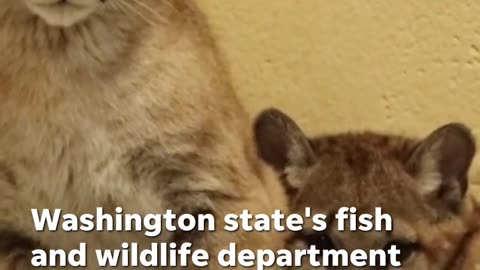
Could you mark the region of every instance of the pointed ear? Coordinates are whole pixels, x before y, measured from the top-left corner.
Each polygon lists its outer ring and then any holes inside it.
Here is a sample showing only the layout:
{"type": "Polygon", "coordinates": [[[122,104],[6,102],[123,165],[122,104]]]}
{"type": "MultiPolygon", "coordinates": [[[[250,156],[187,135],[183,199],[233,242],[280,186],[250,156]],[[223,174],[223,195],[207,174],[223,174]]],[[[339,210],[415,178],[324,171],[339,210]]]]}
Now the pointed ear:
{"type": "Polygon", "coordinates": [[[314,160],[314,154],[308,139],[294,121],[284,113],[276,109],[268,109],[260,114],[257,118],[254,125],[255,139],[260,157],[273,167],[286,181],[289,188],[298,189],[302,182],[301,171],[311,165],[314,160]]]}
{"type": "Polygon", "coordinates": [[[437,206],[453,211],[458,211],[461,206],[468,188],[468,172],[475,153],[475,141],[473,136],[468,128],[462,124],[454,123],[442,127],[436,130],[422,142],[418,146],[413,153],[407,163],[407,168],[412,175],[417,178],[419,185],[419,191],[428,199],[437,206]]]}

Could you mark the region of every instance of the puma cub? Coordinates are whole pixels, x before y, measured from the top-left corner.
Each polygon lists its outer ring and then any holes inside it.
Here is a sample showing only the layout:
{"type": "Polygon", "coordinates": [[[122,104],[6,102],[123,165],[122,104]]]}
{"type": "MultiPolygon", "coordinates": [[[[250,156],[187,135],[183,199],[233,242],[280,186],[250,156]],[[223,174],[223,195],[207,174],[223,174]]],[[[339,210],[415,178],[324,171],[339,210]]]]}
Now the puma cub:
{"type": "MultiPolygon", "coordinates": [[[[0,0],[0,268],[15,269],[30,269],[31,249],[78,249],[80,242],[87,242],[89,254],[88,269],[96,269],[94,249],[121,249],[123,242],[140,244],[140,248],[149,247],[152,242],[193,242],[195,248],[204,248],[214,256],[218,249],[228,248],[230,242],[237,243],[239,249],[277,248],[283,245],[282,238],[273,233],[223,233],[221,223],[225,214],[239,213],[246,208],[254,213],[271,213],[284,204],[281,194],[281,186],[269,170],[256,155],[249,117],[242,107],[232,89],[228,73],[204,16],[192,0],[0,0]],[[213,213],[219,222],[216,232],[200,233],[162,232],[158,238],[146,238],[143,233],[62,232],[61,227],[55,232],[35,231],[31,209],[60,209],[66,214],[94,214],[97,207],[103,207],[106,213],[115,214],[116,207],[122,207],[125,214],[161,214],[170,209],[177,214],[213,213]]],[[[218,268],[212,261],[208,269],[218,268]]]]}
{"type": "Polygon", "coordinates": [[[345,133],[336,135],[308,138],[291,118],[276,109],[271,109],[261,113],[255,124],[256,139],[261,157],[275,168],[281,176],[290,198],[291,210],[302,215],[307,207],[311,207],[312,212],[324,213],[330,217],[342,207],[357,207],[357,214],[367,213],[372,214],[377,206],[393,217],[393,232],[337,232],[336,220],[332,218],[325,234],[306,231],[292,234],[289,240],[293,248],[315,245],[319,249],[342,249],[349,252],[356,250],[387,249],[395,244],[400,251],[398,258],[402,264],[402,269],[417,270],[440,270],[455,269],[454,265],[458,260],[459,252],[465,247],[465,237],[469,236],[474,217],[472,200],[467,196],[468,184],[467,174],[475,153],[475,142],[469,129],[461,124],[451,124],[441,127],[422,140],[367,132],[363,133],[345,133]]]}

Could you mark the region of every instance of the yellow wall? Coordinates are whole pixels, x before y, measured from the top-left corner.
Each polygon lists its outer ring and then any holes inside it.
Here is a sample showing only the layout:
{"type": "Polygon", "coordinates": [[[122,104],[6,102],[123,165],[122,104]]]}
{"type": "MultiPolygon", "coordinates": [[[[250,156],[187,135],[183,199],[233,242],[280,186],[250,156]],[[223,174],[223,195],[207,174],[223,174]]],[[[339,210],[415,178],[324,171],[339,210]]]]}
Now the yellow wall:
{"type": "MultiPolygon", "coordinates": [[[[290,113],[310,134],[355,129],[371,129],[417,135],[423,135],[450,121],[463,121],[480,136],[480,1],[436,1],[326,0],[201,0],[201,4],[207,13],[230,62],[236,85],[249,110],[254,113],[267,106],[277,106],[290,113]]],[[[478,175],[480,164],[477,160],[473,175],[478,175]]]]}

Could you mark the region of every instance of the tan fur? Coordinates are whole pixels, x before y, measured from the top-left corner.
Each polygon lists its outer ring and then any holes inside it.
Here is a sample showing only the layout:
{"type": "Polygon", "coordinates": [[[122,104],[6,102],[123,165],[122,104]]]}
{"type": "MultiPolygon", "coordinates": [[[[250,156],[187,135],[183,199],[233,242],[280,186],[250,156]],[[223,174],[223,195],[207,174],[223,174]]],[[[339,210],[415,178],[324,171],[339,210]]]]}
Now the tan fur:
{"type": "MultiPolygon", "coordinates": [[[[344,206],[355,206],[364,213],[373,213],[373,207],[380,207],[392,216],[394,222],[394,229],[393,236],[388,237],[384,234],[380,236],[361,236],[356,233],[332,232],[338,239],[342,239],[346,244],[345,248],[350,251],[358,248],[367,249],[380,249],[390,240],[397,238],[404,238],[421,243],[424,248],[416,257],[406,264],[402,269],[436,270],[443,269],[450,263],[463,237],[469,230],[467,219],[472,213],[468,206],[457,216],[452,216],[447,219],[438,219],[437,211],[424,202],[422,198],[410,190],[420,180],[413,179],[405,173],[402,164],[415,145],[417,141],[399,137],[378,135],[371,133],[362,134],[346,134],[317,138],[312,141],[318,158],[317,162],[318,166],[313,169],[312,176],[298,194],[294,210],[299,212],[307,206],[320,206],[316,209],[323,213],[331,213],[344,206]]],[[[426,189],[413,188],[421,192],[426,189]]],[[[430,178],[424,180],[430,182],[430,178]]]]}
{"type": "MultiPolygon", "coordinates": [[[[43,19],[33,15],[20,0],[0,0],[0,231],[7,230],[29,237],[45,248],[75,248],[79,241],[87,241],[91,248],[119,248],[122,241],[147,244],[150,240],[139,234],[53,233],[35,233],[30,208],[61,208],[68,213],[87,213],[100,206],[110,209],[121,205],[126,213],[162,213],[168,208],[189,212],[212,210],[221,220],[226,213],[236,213],[244,209],[268,213],[284,204],[274,177],[256,158],[250,132],[248,117],[232,91],[228,75],[203,16],[190,0],[143,0],[129,1],[131,9],[108,1],[86,20],[67,28],[49,26],[43,19]]],[[[276,248],[283,244],[281,237],[265,234],[225,233],[217,232],[198,239],[199,245],[213,252],[227,246],[227,242],[237,242],[240,248],[276,248]]],[[[174,235],[166,233],[154,241],[169,241],[174,235]]]]}
{"type": "MultiPolygon", "coordinates": [[[[477,245],[466,241],[474,229],[473,220],[478,220],[470,199],[461,194],[467,184],[465,173],[469,168],[475,149],[473,138],[466,126],[456,124],[448,125],[439,129],[423,140],[412,138],[368,132],[346,133],[307,138],[291,118],[277,110],[273,109],[266,111],[259,116],[255,125],[259,154],[281,174],[291,198],[292,211],[303,215],[306,207],[311,207],[314,213],[321,213],[329,215],[332,221],[324,235],[332,240],[336,249],[344,249],[350,252],[356,249],[368,250],[388,248],[390,241],[401,241],[412,245],[414,253],[402,262],[402,269],[411,270],[448,270],[462,255],[462,249],[478,253],[477,245]],[[357,215],[364,213],[374,214],[374,207],[380,207],[394,219],[393,232],[353,232],[347,231],[339,232],[333,215],[342,207],[354,207],[358,209],[357,215]]],[[[323,233],[306,230],[300,233],[293,233],[289,242],[294,244],[294,248],[308,248],[312,240],[315,245],[323,245],[328,242],[316,240],[323,233]]],[[[475,255],[467,254],[468,259],[474,259],[475,255]]],[[[373,267],[365,267],[361,269],[373,269],[373,267]]],[[[307,265],[301,269],[310,269],[307,265]]],[[[358,269],[352,266],[347,269],[358,269]]]]}
{"type": "Polygon", "coordinates": [[[465,262],[461,269],[464,270],[479,270],[480,268],[480,233],[478,230],[471,240],[471,243],[468,248],[466,256],[465,262]]]}
{"type": "Polygon", "coordinates": [[[462,248],[461,253],[455,266],[452,270],[458,269],[465,270],[476,270],[480,269],[480,206],[479,202],[475,201],[475,213],[470,220],[470,227],[471,229],[469,237],[467,238],[463,247],[462,248]]]}

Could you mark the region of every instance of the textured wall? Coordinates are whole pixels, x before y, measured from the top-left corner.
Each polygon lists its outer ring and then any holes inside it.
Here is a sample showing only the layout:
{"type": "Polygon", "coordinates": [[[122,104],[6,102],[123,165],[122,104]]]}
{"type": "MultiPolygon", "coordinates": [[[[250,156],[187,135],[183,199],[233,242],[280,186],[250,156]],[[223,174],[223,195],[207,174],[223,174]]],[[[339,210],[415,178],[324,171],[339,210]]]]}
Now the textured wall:
{"type": "MultiPolygon", "coordinates": [[[[269,106],[277,106],[289,112],[310,133],[339,131],[351,129],[371,129],[417,135],[423,135],[443,124],[452,121],[461,121],[473,128],[476,134],[480,136],[480,1],[385,1],[365,0],[361,1],[339,0],[335,1],[319,0],[281,1],[235,0],[201,0],[201,4],[207,12],[230,62],[235,82],[241,96],[252,113],[269,106]]],[[[479,164],[477,160],[473,175],[479,175],[479,164]]]]}

